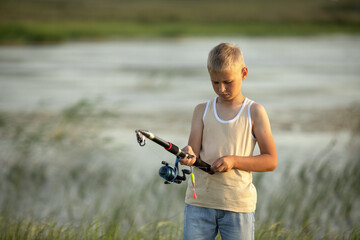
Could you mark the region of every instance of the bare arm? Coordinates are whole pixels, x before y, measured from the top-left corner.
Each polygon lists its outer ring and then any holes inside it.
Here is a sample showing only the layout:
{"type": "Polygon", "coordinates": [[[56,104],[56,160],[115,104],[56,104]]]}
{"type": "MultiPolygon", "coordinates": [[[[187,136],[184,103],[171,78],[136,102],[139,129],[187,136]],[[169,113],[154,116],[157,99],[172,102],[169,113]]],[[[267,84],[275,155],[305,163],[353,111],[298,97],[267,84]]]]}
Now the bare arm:
{"type": "Polygon", "coordinates": [[[202,138],[203,128],[203,120],[202,120],[206,105],[206,103],[204,103],[196,106],[194,110],[191,127],[191,130],[189,138],[188,144],[189,145],[182,149],[187,153],[195,156],[193,159],[187,159],[185,158],[181,160],[181,163],[189,166],[193,165],[196,159],[196,155],[198,157],[201,149],[202,138]]]}
{"type": "Polygon", "coordinates": [[[218,159],[212,164],[212,169],[216,172],[227,172],[233,168],[248,171],[259,172],[272,171],[276,169],[277,163],[277,155],[275,143],[272,134],[269,119],[265,110],[260,104],[253,104],[251,107],[252,124],[253,128],[253,132],[258,142],[259,147],[260,151],[260,155],[254,156],[245,157],[235,156],[225,156],[218,159]]]}

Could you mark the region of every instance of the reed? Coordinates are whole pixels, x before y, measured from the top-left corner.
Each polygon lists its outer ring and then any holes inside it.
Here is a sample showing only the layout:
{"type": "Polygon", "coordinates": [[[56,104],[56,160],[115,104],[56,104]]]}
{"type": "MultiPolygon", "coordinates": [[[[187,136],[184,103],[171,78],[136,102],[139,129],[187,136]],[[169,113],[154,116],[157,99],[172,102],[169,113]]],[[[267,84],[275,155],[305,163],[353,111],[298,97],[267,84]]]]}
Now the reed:
{"type": "MultiPolygon", "coordinates": [[[[1,136],[0,153],[0,239],[52,239],[56,240],[69,239],[182,239],[183,202],[185,185],[164,185],[158,176],[141,176],[147,181],[140,181],[129,172],[135,166],[125,165],[123,148],[112,147],[100,136],[101,129],[109,124],[122,122],[122,116],[117,114],[115,110],[102,108],[97,102],[83,100],[58,113],[51,114],[33,112],[20,114],[0,112],[0,132],[1,136]]],[[[338,164],[339,158],[330,154],[318,161],[317,157],[305,164],[293,174],[288,173],[292,166],[282,166],[274,172],[281,178],[279,183],[270,178],[271,174],[255,174],[254,181],[259,193],[256,229],[256,239],[360,239],[359,215],[358,211],[360,190],[358,182],[360,175],[360,167],[358,143],[359,132],[354,129],[351,141],[348,145],[347,154],[340,159],[342,163],[338,164]],[[275,188],[269,188],[267,182],[280,184],[275,188]]]]}

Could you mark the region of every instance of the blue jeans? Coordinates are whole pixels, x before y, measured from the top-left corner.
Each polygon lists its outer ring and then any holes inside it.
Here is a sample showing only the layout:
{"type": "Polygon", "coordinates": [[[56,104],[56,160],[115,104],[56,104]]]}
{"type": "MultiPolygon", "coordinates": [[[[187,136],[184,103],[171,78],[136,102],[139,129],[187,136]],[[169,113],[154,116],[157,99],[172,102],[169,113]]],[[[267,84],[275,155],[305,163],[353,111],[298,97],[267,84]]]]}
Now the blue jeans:
{"type": "Polygon", "coordinates": [[[254,240],[255,218],[254,212],[248,213],[240,213],[222,210],[213,209],[194,206],[186,204],[185,208],[184,223],[184,240],[211,240],[215,239],[219,230],[222,240],[254,240]]]}

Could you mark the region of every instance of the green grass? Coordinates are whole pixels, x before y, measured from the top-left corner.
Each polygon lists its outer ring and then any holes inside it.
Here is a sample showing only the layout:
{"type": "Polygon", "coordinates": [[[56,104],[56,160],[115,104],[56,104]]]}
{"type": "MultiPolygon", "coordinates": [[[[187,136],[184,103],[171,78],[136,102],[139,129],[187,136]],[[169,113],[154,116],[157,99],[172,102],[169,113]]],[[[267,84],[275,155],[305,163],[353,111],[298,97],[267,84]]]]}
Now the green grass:
{"type": "Polygon", "coordinates": [[[144,1],[145,0],[123,1],[104,0],[100,2],[95,0],[84,1],[58,0],[49,1],[33,0],[21,0],[17,1],[3,0],[0,4],[0,44],[49,43],[68,40],[101,39],[128,37],[161,37],[238,35],[261,36],[305,35],[343,33],[348,34],[360,34],[360,4],[354,0],[331,1],[313,0],[298,1],[294,0],[284,1],[280,0],[268,1],[264,0],[252,1],[243,1],[227,0],[223,1],[205,0],[192,1],[166,0],[144,1]]]}
{"type": "Polygon", "coordinates": [[[0,221],[0,239],[17,240],[22,239],[26,239],[30,240],[35,239],[73,240],[80,239],[94,240],[127,239],[162,239],[166,240],[177,239],[182,239],[182,232],[179,225],[172,222],[163,222],[159,221],[155,223],[142,226],[140,229],[135,229],[127,230],[126,234],[121,233],[121,223],[106,223],[98,219],[91,222],[76,224],[60,224],[51,220],[42,221],[28,220],[15,220],[2,218],[0,221]]]}
{"type": "Polygon", "coordinates": [[[91,21],[142,22],[154,23],[155,22],[194,22],[205,23],[228,22],[254,21],[269,22],[283,21],[308,22],[320,21],[327,22],[359,22],[359,18],[360,5],[358,1],[354,0],[331,1],[313,0],[305,0],[301,1],[291,0],[274,0],[270,2],[266,0],[249,1],[241,0],[224,0],[220,2],[215,0],[199,0],[195,1],[185,0],[155,0],[151,1],[143,0],[120,0],[116,1],[112,0],[104,0],[100,2],[96,0],[53,0],[49,1],[39,0],[2,0],[0,4],[0,20],[24,20],[53,21],[72,20],[91,21]]]}
{"type": "MultiPolygon", "coordinates": [[[[126,234],[121,235],[121,225],[114,223],[105,223],[100,220],[94,220],[94,222],[77,224],[59,224],[53,221],[46,221],[22,220],[14,221],[14,220],[0,219],[0,239],[14,240],[23,239],[33,240],[38,239],[69,240],[79,239],[98,240],[116,239],[151,240],[157,239],[160,240],[182,239],[182,230],[180,223],[166,222],[158,222],[146,225],[138,229],[129,230],[126,234]]],[[[255,239],[260,240],[277,239],[275,240],[290,239],[313,240],[323,239],[334,240],[346,239],[349,240],[358,240],[360,236],[360,228],[345,232],[341,234],[331,236],[326,234],[322,236],[318,236],[317,232],[310,232],[305,229],[298,231],[293,231],[283,227],[280,223],[269,226],[262,226],[256,232],[255,239]]],[[[221,239],[218,235],[217,239],[221,239]]]]}
{"type": "Polygon", "coordinates": [[[48,43],[61,42],[67,40],[82,40],[87,39],[100,40],[116,38],[143,37],[173,37],[196,36],[234,36],[238,35],[251,36],[297,36],[341,33],[346,34],[360,34],[359,24],[326,23],[302,23],[280,22],[269,23],[255,22],[229,23],[154,23],[129,22],[42,22],[30,21],[32,22],[4,22],[0,23],[0,43],[7,44],[42,43],[48,43]]]}
{"type": "MultiPolygon", "coordinates": [[[[58,239],[182,239],[183,204],[185,185],[164,185],[156,173],[151,177],[134,178],[133,172],[138,170],[126,165],[122,158],[127,159],[123,152],[124,148],[108,147],[108,141],[104,141],[98,131],[110,124],[122,124],[122,115],[115,114],[117,110],[101,108],[97,102],[82,100],[58,113],[47,114],[39,112],[25,113],[0,113],[1,122],[0,127],[1,142],[0,147],[0,239],[58,239]]],[[[351,116],[355,119],[352,139],[348,145],[347,154],[340,158],[331,154],[309,161],[294,173],[290,174],[291,166],[280,165],[274,173],[253,175],[259,196],[259,200],[256,213],[256,239],[306,239],[310,240],[325,239],[360,239],[360,217],[358,212],[360,191],[358,180],[360,176],[358,116],[351,116]],[[281,182],[274,182],[270,176],[274,174],[280,176],[281,182]],[[269,181],[280,185],[269,190],[269,181]]]]}

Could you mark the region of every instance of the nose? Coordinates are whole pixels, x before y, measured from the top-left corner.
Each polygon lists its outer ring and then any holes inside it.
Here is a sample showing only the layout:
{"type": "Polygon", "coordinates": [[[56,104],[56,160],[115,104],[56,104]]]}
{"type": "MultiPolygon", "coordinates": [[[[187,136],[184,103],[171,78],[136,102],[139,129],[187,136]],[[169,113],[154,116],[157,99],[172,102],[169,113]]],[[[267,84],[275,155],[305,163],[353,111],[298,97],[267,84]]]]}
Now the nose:
{"type": "Polygon", "coordinates": [[[224,92],[225,90],[225,85],[222,83],[219,84],[219,90],[218,88],[219,92],[224,92]]]}

